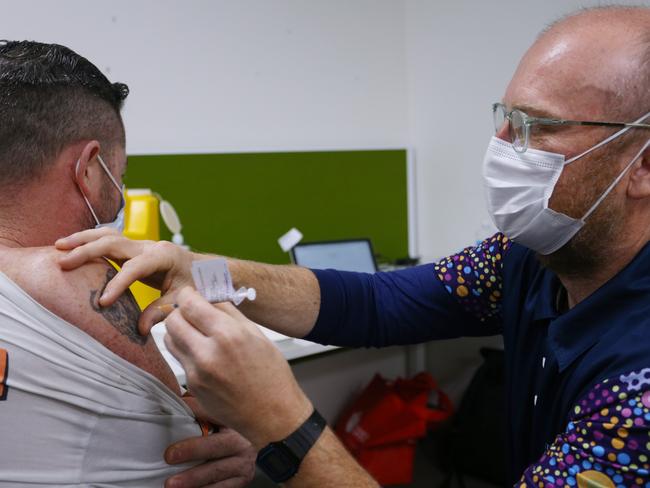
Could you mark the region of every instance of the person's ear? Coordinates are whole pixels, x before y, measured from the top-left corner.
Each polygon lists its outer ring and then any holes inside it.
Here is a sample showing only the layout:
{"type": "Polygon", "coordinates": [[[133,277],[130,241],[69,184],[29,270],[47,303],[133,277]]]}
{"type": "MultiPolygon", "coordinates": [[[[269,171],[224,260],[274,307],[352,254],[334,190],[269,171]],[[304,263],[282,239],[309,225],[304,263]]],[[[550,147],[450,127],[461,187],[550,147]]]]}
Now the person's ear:
{"type": "Polygon", "coordinates": [[[101,181],[97,173],[101,173],[103,170],[96,160],[96,157],[99,153],[100,145],[97,140],[92,140],[84,145],[77,161],[73,163],[73,168],[75,180],[83,194],[87,196],[93,194],[95,190],[95,186],[101,181]]]}
{"type": "Polygon", "coordinates": [[[633,167],[630,175],[627,192],[629,197],[633,199],[641,199],[650,197],[650,140],[648,140],[644,148],[633,167]]]}

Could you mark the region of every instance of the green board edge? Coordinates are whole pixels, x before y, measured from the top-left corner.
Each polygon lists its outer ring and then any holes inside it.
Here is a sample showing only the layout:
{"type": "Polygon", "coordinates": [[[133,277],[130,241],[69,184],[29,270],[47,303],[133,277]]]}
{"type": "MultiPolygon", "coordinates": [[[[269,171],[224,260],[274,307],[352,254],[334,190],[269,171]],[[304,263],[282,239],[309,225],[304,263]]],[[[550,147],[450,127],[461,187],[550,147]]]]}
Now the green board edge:
{"type": "MultiPolygon", "coordinates": [[[[376,253],[386,260],[406,257],[408,253],[407,155],[405,149],[383,150],[210,154],[139,155],[130,156],[125,182],[128,188],[149,188],[159,193],[174,206],[181,219],[185,242],[196,250],[275,264],[289,263],[289,256],[280,249],[277,239],[294,226],[304,234],[303,242],[370,237],[376,253]]],[[[161,239],[170,239],[170,233],[161,225],[161,239]]]]}

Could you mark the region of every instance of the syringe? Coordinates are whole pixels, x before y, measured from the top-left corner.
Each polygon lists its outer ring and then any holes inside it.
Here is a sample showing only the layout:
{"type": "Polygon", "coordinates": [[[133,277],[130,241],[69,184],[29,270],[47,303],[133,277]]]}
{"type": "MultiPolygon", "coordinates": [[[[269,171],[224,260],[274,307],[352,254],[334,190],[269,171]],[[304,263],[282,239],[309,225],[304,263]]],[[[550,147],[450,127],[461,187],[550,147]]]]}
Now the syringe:
{"type": "MultiPolygon", "coordinates": [[[[253,288],[248,288],[242,287],[234,292],[215,296],[209,303],[214,304],[227,302],[231,302],[236,306],[240,305],[245,299],[253,302],[256,298],[256,290],[253,288]]],[[[175,304],[166,304],[158,306],[157,308],[166,314],[170,313],[179,306],[175,304]]]]}

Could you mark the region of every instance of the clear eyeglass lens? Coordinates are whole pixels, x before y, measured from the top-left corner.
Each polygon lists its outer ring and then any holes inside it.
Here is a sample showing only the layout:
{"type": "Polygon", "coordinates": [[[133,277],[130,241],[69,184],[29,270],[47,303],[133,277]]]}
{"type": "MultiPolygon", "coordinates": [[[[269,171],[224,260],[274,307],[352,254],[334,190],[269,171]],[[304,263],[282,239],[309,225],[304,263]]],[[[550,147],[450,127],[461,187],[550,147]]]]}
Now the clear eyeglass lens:
{"type": "Polygon", "coordinates": [[[497,135],[501,129],[506,121],[506,111],[505,107],[501,104],[494,104],[493,109],[493,117],[495,132],[497,135]]]}
{"type": "Polygon", "coordinates": [[[513,146],[514,149],[519,152],[525,152],[528,144],[527,137],[527,127],[525,121],[525,115],[523,112],[516,110],[512,110],[510,117],[510,135],[513,146]]]}

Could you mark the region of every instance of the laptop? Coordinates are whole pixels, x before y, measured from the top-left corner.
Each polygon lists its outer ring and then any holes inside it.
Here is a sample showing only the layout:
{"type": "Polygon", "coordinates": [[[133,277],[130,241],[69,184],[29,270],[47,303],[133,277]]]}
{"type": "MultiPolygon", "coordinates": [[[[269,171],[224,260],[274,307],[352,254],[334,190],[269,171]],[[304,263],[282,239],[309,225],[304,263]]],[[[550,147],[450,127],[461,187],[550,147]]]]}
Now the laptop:
{"type": "Polygon", "coordinates": [[[342,271],[373,273],[377,272],[377,267],[370,239],[351,239],[344,240],[304,243],[299,243],[291,249],[291,256],[293,263],[305,267],[315,269],[334,269],[342,271]]]}

